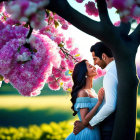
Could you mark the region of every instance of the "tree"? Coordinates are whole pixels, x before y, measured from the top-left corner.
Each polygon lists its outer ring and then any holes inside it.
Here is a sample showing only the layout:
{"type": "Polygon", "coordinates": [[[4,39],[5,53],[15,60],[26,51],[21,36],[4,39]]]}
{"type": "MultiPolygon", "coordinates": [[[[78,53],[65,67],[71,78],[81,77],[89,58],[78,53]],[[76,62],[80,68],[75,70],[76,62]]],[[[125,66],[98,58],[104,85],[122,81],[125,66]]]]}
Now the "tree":
{"type": "MultiPolygon", "coordinates": [[[[97,0],[97,4],[100,18],[100,22],[95,21],[81,14],[70,6],[68,2],[65,0],[51,0],[49,6],[45,7],[48,9],[52,10],[78,28],[86,33],[95,37],[104,42],[112,51],[116,62],[118,77],[118,89],[117,109],[116,113],[115,124],[113,132],[112,140],[131,140],[135,139],[136,114],[137,89],[139,81],[137,76],[135,62],[136,53],[140,42],[139,35],[140,37],[140,25],[138,25],[134,31],[130,34],[129,33],[131,25],[131,23],[129,22],[121,22],[120,26],[119,27],[115,27],[111,22],[108,14],[106,2],[105,0],[97,0]]],[[[118,4],[120,1],[118,0],[118,4]]]]}

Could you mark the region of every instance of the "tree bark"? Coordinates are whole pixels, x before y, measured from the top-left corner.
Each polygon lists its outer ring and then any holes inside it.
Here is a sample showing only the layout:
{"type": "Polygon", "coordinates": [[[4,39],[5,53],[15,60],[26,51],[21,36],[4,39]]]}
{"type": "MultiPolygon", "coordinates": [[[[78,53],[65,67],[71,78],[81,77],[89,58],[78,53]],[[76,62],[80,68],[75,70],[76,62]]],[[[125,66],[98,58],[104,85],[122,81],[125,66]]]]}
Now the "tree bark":
{"type": "Polygon", "coordinates": [[[123,23],[118,27],[116,27],[112,24],[108,15],[107,8],[105,0],[97,0],[98,9],[99,11],[99,15],[101,20],[100,22],[94,21],[83,15],[71,7],[70,6],[66,1],[67,0],[61,0],[61,2],[57,0],[51,0],[51,4],[47,8],[55,12],[75,26],[86,33],[95,37],[102,41],[112,50],[115,60],[117,69],[118,79],[117,107],[114,127],[113,132],[112,140],[134,140],[135,138],[136,116],[137,95],[138,81],[139,83],[138,78],[136,72],[135,60],[137,49],[140,43],[139,37],[140,35],[140,25],[136,28],[132,34],[128,35],[128,34],[130,30],[130,23],[123,23]]]}

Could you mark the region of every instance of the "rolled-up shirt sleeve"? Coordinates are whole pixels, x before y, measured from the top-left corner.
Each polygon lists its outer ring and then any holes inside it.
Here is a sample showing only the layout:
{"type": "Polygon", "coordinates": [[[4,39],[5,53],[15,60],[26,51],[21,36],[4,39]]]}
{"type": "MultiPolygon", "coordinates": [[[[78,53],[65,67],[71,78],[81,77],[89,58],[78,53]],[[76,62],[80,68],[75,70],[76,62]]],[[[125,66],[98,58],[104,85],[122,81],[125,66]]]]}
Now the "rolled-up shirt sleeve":
{"type": "Polygon", "coordinates": [[[104,103],[102,107],[99,111],[89,122],[90,125],[93,126],[94,126],[105,119],[106,118],[113,112],[114,112],[116,108],[117,94],[117,85],[118,81],[116,76],[113,76],[115,75],[111,73],[107,73],[104,78],[103,82],[103,86],[105,90],[105,92],[104,103]]]}

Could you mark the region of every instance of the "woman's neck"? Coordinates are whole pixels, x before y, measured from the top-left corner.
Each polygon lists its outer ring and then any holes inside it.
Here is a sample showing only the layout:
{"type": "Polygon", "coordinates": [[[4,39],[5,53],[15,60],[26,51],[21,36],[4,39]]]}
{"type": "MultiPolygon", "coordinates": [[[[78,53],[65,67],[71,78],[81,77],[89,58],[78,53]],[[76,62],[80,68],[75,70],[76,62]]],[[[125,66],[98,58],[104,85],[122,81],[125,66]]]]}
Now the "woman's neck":
{"type": "Polygon", "coordinates": [[[86,80],[86,84],[84,88],[87,89],[91,89],[93,86],[93,77],[87,77],[86,80]]]}

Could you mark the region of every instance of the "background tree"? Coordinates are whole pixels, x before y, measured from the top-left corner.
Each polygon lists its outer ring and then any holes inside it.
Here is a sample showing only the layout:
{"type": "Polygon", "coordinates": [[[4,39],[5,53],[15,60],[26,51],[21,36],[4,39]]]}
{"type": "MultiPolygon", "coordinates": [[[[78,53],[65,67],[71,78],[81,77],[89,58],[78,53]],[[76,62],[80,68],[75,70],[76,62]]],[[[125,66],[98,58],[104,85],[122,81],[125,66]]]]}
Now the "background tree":
{"type": "MultiPolygon", "coordinates": [[[[79,29],[83,31],[88,34],[93,36],[104,42],[112,51],[116,62],[118,77],[118,90],[117,109],[116,113],[115,124],[113,132],[112,140],[131,140],[135,139],[136,114],[137,91],[138,83],[139,83],[136,71],[135,60],[137,50],[140,43],[140,25],[138,25],[134,31],[130,34],[129,33],[131,25],[131,23],[126,21],[131,18],[130,14],[125,19],[122,15],[122,21],[126,22],[121,22],[121,23],[119,27],[115,27],[111,22],[108,14],[106,1],[104,0],[97,0],[97,4],[100,18],[100,22],[95,21],[81,14],[70,6],[68,2],[65,0],[51,0],[49,6],[45,7],[55,12],[62,17],[71,23],[79,29]]],[[[127,0],[123,1],[116,0],[117,6],[122,4],[123,2],[127,2],[127,0]]],[[[137,1],[133,1],[131,2],[135,2],[137,1]]],[[[78,1],[81,2],[83,1],[78,1]]],[[[128,11],[130,10],[129,8],[128,11]]]]}

